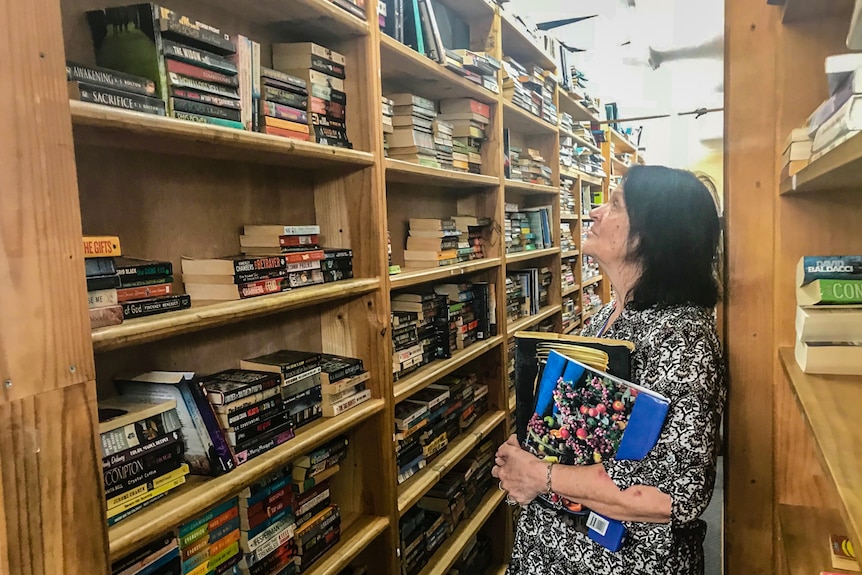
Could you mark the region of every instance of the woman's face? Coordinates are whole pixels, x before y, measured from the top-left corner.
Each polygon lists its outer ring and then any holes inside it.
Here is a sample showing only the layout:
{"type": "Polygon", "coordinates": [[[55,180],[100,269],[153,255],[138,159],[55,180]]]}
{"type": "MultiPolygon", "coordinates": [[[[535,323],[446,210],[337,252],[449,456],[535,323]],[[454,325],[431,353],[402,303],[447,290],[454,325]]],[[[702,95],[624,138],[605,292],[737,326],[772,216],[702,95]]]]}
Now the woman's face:
{"type": "Polygon", "coordinates": [[[594,258],[604,267],[621,264],[626,261],[630,248],[628,244],[629,234],[629,219],[622,187],[618,186],[610,195],[608,202],[592,210],[590,214],[594,222],[582,246],[583,253],[594,258]]]}

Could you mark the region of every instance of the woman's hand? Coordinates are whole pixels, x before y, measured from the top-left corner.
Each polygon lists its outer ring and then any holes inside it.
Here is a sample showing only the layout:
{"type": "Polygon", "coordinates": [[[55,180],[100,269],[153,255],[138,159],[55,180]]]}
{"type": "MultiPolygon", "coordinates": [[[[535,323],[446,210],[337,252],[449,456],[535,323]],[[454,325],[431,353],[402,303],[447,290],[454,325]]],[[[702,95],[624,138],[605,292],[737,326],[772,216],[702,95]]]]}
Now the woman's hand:
{"type": "Polygon", "coordinates": [[[538,495],[546,490],[547,465],[533,455],[521,448],[515,435],[511,435],[506,442],[499,447],[496,454],[495,465],[492,469],[492,476],[499,479],[501,489],[507,491],[510,498],[522,506],[529,504],[538,495]]]}

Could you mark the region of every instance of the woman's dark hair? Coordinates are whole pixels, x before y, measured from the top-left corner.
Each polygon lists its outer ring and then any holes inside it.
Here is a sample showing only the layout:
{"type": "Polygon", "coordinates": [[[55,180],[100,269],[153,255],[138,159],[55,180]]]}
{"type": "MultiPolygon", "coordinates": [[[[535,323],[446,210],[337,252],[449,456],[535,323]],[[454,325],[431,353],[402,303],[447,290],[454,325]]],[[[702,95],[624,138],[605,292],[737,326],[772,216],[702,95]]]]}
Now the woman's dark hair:
{"type": "Polygon", "coordinates": [[[720,235],[720,226],[715,199],[703,179],[690,172],[658,166],[632,166],[623,179],[622,186],[630,224],[629,241],[633,247],[629,257],[640,264],[642,273],[631,294],[630,303],[639,310],[653,306],[666,307],[679,304],[690,304],[707,307],[715,306],[719,299],[719,287],[717,277],[717,258],[720,235]]]}

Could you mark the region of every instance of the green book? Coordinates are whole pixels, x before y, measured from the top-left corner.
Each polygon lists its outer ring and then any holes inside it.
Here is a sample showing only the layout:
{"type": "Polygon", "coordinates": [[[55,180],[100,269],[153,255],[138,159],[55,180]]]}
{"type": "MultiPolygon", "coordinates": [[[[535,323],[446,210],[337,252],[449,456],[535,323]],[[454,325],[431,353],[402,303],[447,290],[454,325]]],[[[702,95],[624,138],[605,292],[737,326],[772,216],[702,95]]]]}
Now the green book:
{"type": "Polygon", "coordinates": [[[849,280],[819,279],[801,287],[797,287],[797,305],[837,305],[862,304],[862,280],[849,280]]]}

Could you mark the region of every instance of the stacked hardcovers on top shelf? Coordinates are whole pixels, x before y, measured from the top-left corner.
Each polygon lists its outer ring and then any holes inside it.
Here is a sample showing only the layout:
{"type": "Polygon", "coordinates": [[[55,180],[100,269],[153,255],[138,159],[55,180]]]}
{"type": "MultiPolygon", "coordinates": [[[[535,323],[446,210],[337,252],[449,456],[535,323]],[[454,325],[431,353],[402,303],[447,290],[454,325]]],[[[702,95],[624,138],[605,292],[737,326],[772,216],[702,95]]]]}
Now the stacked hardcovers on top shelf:
{"type": "Polygon", "coordinates": [[[120,238],[116,236],[85,236],[83,240],[89,311],[91,328],[95,328],[121,324],[123,320],[149,316],[189,308],[192,303],[188,294],[173,294],[172,289],[172,263],[168,261],[155,261],[121,256],[120,238]]]}
{"type": "MultiPolygon", "coordinates": [[[[492,484],[490,470],[493,465],[493,443],[489,439],[476,448],[451,471],[414,506],[405,513],[399,523],[402,571],[403,575],[414,575],[420,572],[434,554],[462,521],[472,516],[481,501],[487,494],[492,484]]],[[[481,573],[485,571],[490,560],[490,551],[487,540],[480,534],[475,542],[471,542],[465,550],[455,568],[457,573],[481,573]],[[476,570],[461,571],[468,568],[476,570]]]]}
{"type": "Polygon", "coordinates": [[[491,111],[489,105],[469,98],[445,99],[440,101],[440,113],[437,120],[452,125],[452,166],[455,170],[477,174],[481,173],[482,161],[481,150],[490,121],[491,111]]]}
{"type": "Polygon", "coordinates": [[[396,379],[401,379],[434,360],[451,358],[453,353],[468,347],[477,341],[493,337],[497,334],[495,285],[486,281],[456,284],[438,284],[425,291],[397,293],[391,296],[392,322],[392,336],[394,349],[393,370],[396,379]]]}
{"type": "Polygon", "coordinates": [[[347,96],[345,89],[345,83],[347,62],[344,55],[330,49],[311,42],[273,44],[272,49],[273,67],[277,70],[296,77],[305,82],[307,91],[307,124],[311,141],[327,145],[346,148],[353,148],[347,133],[346,118],[347,96]]]}
{"type": "Polygon", "coordinates": [[[549,248],[553,246],[553,242],[550,225],[552,214],[551,206],[543,206],[528,208],[522,208],[515,204],[507,203],[505,207],[506,213],[504,225],[506,253],[514,253],[549,248]]]}
{"type": "Polygon", "coordinates": [[[395,409],[396,435],[396,457],[398,468],[398,484],[402,483],[424,467],[431,464],[438,455],[444,451],[448,444],[465,431],[480,417],[488,412],[488,386],[479,383],[476,374],[450,375],[416,393],[408,399],[397,404],[395,409]]]}
{"type": "Polygon", "coordinates": [[[449,219],[419,218],[410,218],[408,223],[409,229],[404,253],[405,269],[418,269],[451,265],[472,260],[485,258],[485,237],[492,222],[487,218],[480,218],[473,216],[454,216],[449,219]]]}
{"type": "MultiPolygon", "coordinates": [[[[94,42],[96,62],[99,66],[144,77],[156,84],[154,97],[165,103],[168,116],[195,122],[244,129],[253,129],[253,102],[255,51],[259,54],[259,46],[244,36],[227,34],[210,25],[156,4],[146,3],[91,11],[86,14],[94,42]]],[[[97,102],[137,111],[155,113],[149,108],[161,108],[161,104],[128,97],[117,99],[105,99],[97,102]]]]}
{"type": "Polygon", "coordinates": [[[183,258],[182,262],[183,280],[187,292],[196,300],[207,301],[219,301],[236,300],[284,292],[292,289],[353,278],[352,250],[348,248],[326,248],[321,245],[319,225],[288,226],[284,225],[247,225],[239,239],[243,255],[204,259],[183,258]]]}
{"type": "Polygon", "coordinates": [[[862,255],[826,255],[822,256],[806,256],[800,259],[797,267],[796,288],[797,301],[796,324],[796,360],[802,370],[807,373],[850,375],[862,375],[862,255]]]}
{"type": "Polygon", "coordinates": [[[147,401],[137,398],[115,397],[99,402],[99,429],[102,451],[102,466],[105,489],[108,526],[113,525],[166,496],[168,492],[182,485],[191,469],[185,462],[184,438],[176,401],[168,399],[147,401]]]}

